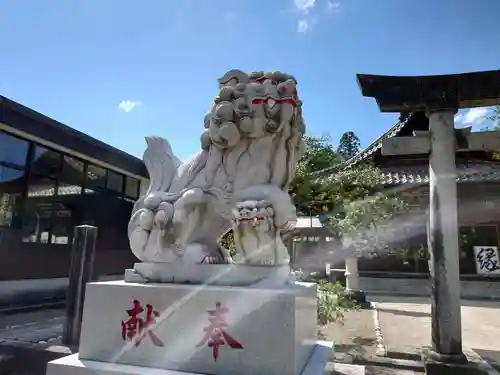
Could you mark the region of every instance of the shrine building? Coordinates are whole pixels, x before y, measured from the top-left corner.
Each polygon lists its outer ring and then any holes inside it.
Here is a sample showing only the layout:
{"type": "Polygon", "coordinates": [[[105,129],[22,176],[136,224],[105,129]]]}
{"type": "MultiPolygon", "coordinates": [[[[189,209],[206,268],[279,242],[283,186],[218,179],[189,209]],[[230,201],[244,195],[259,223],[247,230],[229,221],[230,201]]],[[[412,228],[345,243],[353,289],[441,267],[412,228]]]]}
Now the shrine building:
{"type": "MultiPolygon", "coordinates": [[[[377,279],[397,278],[416,279],[428,279],[429,273],[427,243],[427,209],[429,201],[429,155],[384,156],[381,151],[383,139],[404,136],[411,136],[416,131],[427,131],[429,126],[425,112],[401,113],[398,122],[390,129],[361,152],[346,162],[346,168],[355,168],[363,163],[378,167],[382,172],[381,178],[385,194],[397,194],[408,203],[407,213],[401,219],[397,217],[380,230],[393,231],[393,240],[387,253],[382,252],[372,257],[360,258],[358,263],[360,278],[365,280],[364,285],[375,285],[377,279]]],[[[456,152],[460,265],[461,281],[481,281],[493,283],[491,287],[497,290],[500,299],[500,273],[486,270],[479,270],[473,247],[493,247],[498,253],[499,241],[500,205],[500,159],[495,153],[483,151],[460,151],[456,152]]],[[[419,287],[417,283],[408,282],[408,292],[419,287]]]]}

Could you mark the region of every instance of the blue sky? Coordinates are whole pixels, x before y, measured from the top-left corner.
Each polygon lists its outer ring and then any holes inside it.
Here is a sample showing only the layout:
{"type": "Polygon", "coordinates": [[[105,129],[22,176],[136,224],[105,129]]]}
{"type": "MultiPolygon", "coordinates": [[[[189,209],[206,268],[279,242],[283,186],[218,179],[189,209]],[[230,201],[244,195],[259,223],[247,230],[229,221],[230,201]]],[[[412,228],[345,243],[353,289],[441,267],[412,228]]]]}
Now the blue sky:
{"type": "MultiPolygon", "coordinates": [[[[281,70],[296,75],[309,135],[330,135],[335,143],[344,131],[355,131],[364,147],[397,121],[397,115],[380,113],[373,99],[362,97],[356,82],[356,73],[408,75],[456,73],[500,68],[500,1],[496,0],[250,0],[43,0],[0,0],[0,34],[2,38],[2,52],[0,60],[0,94],[8,97],[134,155],[141,156],[145,146],[143,136],[159,135],[168,139],[181,160],[198,150],[204,115],[217,91],[216,79],[229,69],[256,70],[281,70]]],[[[486,108],[459,114],[460,126],[468,122],[479,127],[486,108]]]]}

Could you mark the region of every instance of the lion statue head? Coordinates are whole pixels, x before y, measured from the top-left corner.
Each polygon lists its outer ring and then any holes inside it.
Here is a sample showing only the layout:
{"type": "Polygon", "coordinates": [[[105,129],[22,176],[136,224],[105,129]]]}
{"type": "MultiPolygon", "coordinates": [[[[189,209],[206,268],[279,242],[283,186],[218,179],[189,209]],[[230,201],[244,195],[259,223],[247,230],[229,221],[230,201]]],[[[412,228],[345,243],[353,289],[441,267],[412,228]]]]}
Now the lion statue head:
{"type": "Polygon", "coordinates": [[[276,185],[285,192],[294,176],[296,163],[303,153],[304,145],[302,138],[305,131],[305,125],[302,118],[301,103],[296,89],[297,81],[293,76],[280,72],[256,72],[248,73],[238,70],[231,70],[218,79],[220,91],[214,99],[211,109],[204,118],[204,131],[201,137],[201,147],[209,154],[206,166],[206,177],[210,185],[224,184],[229,191],[239,190],[249,186],[267,184],[276,185]]]}

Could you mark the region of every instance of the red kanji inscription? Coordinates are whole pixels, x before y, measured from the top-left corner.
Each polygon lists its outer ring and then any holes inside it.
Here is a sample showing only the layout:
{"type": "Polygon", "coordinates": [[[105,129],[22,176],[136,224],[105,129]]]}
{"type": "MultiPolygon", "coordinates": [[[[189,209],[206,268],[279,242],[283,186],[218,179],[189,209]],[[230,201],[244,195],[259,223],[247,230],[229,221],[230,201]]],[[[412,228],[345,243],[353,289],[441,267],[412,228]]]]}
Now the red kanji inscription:
{"type": "Polygon", "coordinates": [[[237,341],[225,330],[229,326],[222,315],[228,312],[227,308],[222,306],[221,302],[216,302],[216,306],[214,310],[207,310],[209,317],[208,319],[210,323],[209,326],[204,328],[205,335],[201,342],[197,346],[202,346],[206,344],[212,348],[213,357],[216,362],[219,355],[219,347],[225,344],[229,345],[233,349],[243,349],[243,346],[237,341]]]}
{"type": "Polygon", "coordinates": [[[139,316],[145,311],[141,305],[140,301],[134,299],[132,308],[126,311],[130,318],[127,320],[121,322],[123,340],[133,341],[136,347],[140,344],[146,334],[149,336],[155,346],[162,347],[165,345],[152,330],[151,325],[155,323],[155,318],[161,315],[155,310],[151,304],[146,304],[146,317],[144,320],[139,316]]]}

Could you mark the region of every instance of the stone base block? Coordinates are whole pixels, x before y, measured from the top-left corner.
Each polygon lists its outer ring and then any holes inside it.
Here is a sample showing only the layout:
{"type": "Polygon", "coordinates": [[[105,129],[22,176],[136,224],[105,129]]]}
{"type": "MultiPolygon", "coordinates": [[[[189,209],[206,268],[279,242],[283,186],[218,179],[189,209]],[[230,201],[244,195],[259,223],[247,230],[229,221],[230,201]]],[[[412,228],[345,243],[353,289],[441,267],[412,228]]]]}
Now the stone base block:
{"type": "Polygon", "coordinates": [[[481,362],[473,358],[469,355],[447,356],[441,360],[437,359],[438,355],[427,347],[422,350],[422,358],[426,375],[490,375],[490,369],[481,362]]]}
{"type": "Polygon", "coordinates": [[[141,283],[153,282],[162,283],[180,283],[229,286],[250,286],[256,284],[263,287],[276,286],[281,286],[290,281],[294,281],[290,271],[289,265],[279,266],[253,266],[233,264],[188,264],[180,262],[178,263],[138,263],[134,264],[134,269],[126,269],[124,280],[128,282],[141,283]]]}
{"type": "MultiPolygon", "coordinates": [[[[84,360],[79,359],[78,354],[75,354],[49,362],[47,366],[47,375],[201,375],[199,374],[182,372],[173,370],[169,370],[150,368],[112,363],[105,363],[96,361],[84,360]]],[[[303,369],[302,375],[321,375],[325,372],[325,368],[326,362],[331,353],[333,343],[329,342],[317,342],[311,355],[303,369]]],[[[340,364],[329,364],[326,369],[330,373],[342,375],[365,375],[364,366],[340,364]]]]}
{"type": "Polygon", "coordinates": [[[292,283],[281,288],[229,287],[206,285],[164,284],[138,284],[121,281],[88,283],[87,286],[78,359],[160,369],[209,374],[231,373],[237,375],[300,375],[316,343],[316,283],[292,283]],[[142,326],[142,335],[137,331],[142,326]]]}

